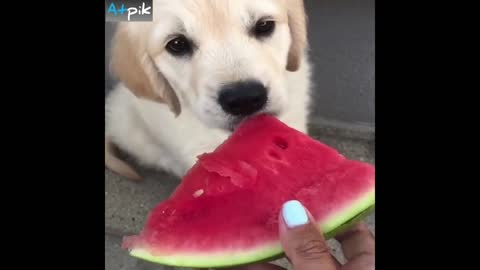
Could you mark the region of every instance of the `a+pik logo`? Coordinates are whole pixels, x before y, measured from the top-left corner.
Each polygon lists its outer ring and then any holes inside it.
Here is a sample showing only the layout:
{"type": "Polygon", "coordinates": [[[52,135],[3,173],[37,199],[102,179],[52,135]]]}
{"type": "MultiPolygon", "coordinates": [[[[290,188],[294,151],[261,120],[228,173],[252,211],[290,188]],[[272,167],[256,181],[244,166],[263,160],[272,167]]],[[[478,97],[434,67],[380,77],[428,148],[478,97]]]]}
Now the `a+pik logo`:
{"type": "Polygon", "coordinates": [[[106,21],[110,22],[129,21],[152,21],[153,15],[153,9],[152,0],[105,0],[105,13],[106,21]]]}

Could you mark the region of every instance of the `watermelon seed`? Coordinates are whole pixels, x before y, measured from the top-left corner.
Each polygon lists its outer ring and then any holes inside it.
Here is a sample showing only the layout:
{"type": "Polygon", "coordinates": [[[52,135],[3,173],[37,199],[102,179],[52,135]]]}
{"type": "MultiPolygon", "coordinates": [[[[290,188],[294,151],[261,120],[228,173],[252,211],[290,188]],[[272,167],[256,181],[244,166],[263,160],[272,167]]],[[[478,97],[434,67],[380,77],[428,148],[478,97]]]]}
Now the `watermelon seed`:
{"type": "Polygon", "coordinates": [[[282,149],[287,149],[288,145],[287,141],[282,138],[278,137],[275,137],[273,141],[276,146],[282,149]]]}
{"type": "Polygon", "coordinates": [[[202,189],[200,189],[198,190],[193,193],[193,197],[196,198],[200,196],[204,193],[204,190],[202,189]]]}

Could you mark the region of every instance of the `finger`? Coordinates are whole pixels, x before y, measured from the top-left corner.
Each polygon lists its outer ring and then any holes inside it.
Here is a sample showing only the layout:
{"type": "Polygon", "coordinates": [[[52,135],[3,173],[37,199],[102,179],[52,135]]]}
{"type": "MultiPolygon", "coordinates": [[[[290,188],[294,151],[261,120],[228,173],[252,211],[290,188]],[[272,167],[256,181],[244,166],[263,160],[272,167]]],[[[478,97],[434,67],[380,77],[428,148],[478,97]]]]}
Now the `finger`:
{"type": "MultiPolygon", "coordinates": [[[[331,255],[332,259],[336,267],[336,269],[340,269],[340,268],[342,265],[338,260],[332,253],[331,255]]],[[[289,260],[287,261],[291,263],[291,261],[287,256],[286,259],[289,260]]]]}
{"type": "MultiPolygon", "coordinates": [[[[331,256],[332,260],[333,260],[335,265],[337,269],[341,269],[340,268],[342,265],[335,256],[331,253],[330,252],[331,256]]],[[[307,209],[304,210],[306,211],[309,218],[309,220],[311,223],[316,224],[316,222],[314,218],[311,214],[309,210],[307,209]]],[[[318,227],[317,230],[319,230],[318,227]]]]}
{"type": "Polygon", "coordinates": [[[368,254],[365,253],[357,256],[352,260],[347,262],[341,269],[344,270],[375,270],[375,259],[374,255],[368,254]]]}
{"type": "Polygon", "coordinates": [[[352,261],[362,256],[362,261],[366,257],[368,258],[366,259],[375,258],[375,241],[374,237],[369,230],[367,226],[363,223],[359,223],[348,230],[338,235],[336,238],[340,243],[342,247],[343,252],[347,261],[352,261]]]}
{"type": "Polygon", "coordinates": [[[232,268],[227,268],[230,270],[287,270],[279,266],[269,263],[262,263],[260,264],[256,264],[241,266],[236,267],[232,268]]]}
{"type": "Polygon", "coordinates": [[[279,221],[280,240],[285,253],[290,260],[295,270],[336,270],[336,265],[335,261],[331,255],[322,234],[308,214],[305,208],[297,201],[289,201],[283,205],[279,221]]]}

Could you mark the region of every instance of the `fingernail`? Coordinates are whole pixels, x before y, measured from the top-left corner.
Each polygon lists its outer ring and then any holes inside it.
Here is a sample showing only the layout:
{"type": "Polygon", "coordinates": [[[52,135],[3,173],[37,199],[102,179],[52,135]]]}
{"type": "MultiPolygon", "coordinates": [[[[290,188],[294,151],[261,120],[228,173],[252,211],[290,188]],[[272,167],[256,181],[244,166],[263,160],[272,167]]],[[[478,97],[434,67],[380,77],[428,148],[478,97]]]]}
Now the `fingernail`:
{"type": "Polygon", "coordinates": [[[299,226],[304,225],[308,223],[308,217],[304,207],[302,205],[299,201],[295,200],[292,200],[285,203],[282,208],[282,215],[288,228],[293,228],[299,226]]]}

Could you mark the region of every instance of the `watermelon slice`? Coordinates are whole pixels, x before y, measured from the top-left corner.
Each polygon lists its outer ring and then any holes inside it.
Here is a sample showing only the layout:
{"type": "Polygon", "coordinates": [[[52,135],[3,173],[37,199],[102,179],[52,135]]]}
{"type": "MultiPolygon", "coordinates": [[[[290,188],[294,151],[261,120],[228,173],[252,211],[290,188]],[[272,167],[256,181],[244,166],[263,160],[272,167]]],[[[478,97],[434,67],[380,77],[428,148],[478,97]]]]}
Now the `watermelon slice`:
{"type": "Polygon", "coordinates": [[[267,115],[260,115],[241,124],[230,138],[217,148],[214,152],[201,155],[196,163],[185,176],[182,182],[168,199],[159,204],[150,214],[142,232],[138,235],[124,238],[123,247],[129,249],[132,256],[156,263],[173,266],[201,268],[233,266],[276,258],[283,254],[278,235],[278,214],[283,203],[289,200],[296,199],[303,203],[310,211],[327,238],[334,236],[337,231],[361,218],[372,209],[375,203],[375,171],[372,165],[358,161],[347,159],[335,150],[284,124],[275,118],[267,115]]]}

